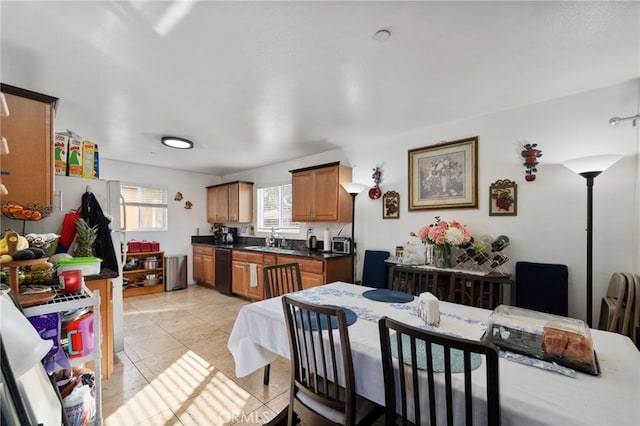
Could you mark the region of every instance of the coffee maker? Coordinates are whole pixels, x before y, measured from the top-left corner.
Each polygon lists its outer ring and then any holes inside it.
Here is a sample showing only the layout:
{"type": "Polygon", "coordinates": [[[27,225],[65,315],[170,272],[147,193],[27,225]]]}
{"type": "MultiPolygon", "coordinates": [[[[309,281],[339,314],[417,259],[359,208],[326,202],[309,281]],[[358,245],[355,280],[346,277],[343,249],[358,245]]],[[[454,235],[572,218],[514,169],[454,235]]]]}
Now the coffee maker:
{"type": "Polygon", "coordinates": [[[223,236],[223,241],[226,243],[237,243],[238,241],[238,228],[234,227],[227,227],[226,230],[225,234],[223,236]]]}

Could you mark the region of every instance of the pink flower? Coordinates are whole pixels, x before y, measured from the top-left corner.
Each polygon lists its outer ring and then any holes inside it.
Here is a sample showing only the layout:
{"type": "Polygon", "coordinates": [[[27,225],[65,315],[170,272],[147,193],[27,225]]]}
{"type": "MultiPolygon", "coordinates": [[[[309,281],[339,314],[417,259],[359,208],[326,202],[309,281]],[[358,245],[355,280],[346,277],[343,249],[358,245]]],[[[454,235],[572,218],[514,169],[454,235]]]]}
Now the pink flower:
{"type": "MultiPolygon", "coordinates": [[[[424,226],[419,230],[418,237],[424,243],[442,245],[447,244],[457,246],[471,242],[471,234],[467,227],[455,220],[449,222],[443,221],[438,217],[436,217],[436,223],[428,226],[424,226]]],[[[415,236],[413,232],[409,234],[415,236]]]]}

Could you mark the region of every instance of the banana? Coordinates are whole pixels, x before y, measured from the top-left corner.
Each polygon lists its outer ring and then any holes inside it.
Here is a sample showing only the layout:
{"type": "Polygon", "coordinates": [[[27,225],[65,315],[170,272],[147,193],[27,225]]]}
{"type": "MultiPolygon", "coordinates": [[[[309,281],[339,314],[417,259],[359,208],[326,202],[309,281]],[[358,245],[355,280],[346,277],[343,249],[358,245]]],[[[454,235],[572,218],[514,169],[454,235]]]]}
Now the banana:
{"type": "Polygon", "coordinates": [[[20,235],[16,232],[10,229],[5,232],[5,236],[0,240],[0,255],[5,254],[11,254],[10,244],[11,245],[15,244],[15,249],[12,251],[17,251],[25,249],[29,247],[29,242],[25,237],[20,235]]]}
{"type": "Polygon", "coordinates": [[[44,262],[39,264],[33,265],[31,267],[31,271],[47,271],[53,268],[54,265],[52,263],[48,262],[44,262]]]}

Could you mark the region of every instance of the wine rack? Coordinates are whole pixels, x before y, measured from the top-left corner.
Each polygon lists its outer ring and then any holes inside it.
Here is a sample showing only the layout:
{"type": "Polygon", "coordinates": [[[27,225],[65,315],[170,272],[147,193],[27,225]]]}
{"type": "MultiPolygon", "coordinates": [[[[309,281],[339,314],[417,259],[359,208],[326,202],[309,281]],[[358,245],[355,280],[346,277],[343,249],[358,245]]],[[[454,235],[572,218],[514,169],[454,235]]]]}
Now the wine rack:
{"type": "Polygon", "coordinates": [[[458,270],[482,272],[486,274],[496,273],[497,274],[508,274],[509,272],[505,266],[509,261],[509,257],[506,249],[510,242],[507,236],[501,235],[496,238],[487,235],[483,235],[471,244],[469,247],[463,248],[458,247],[452,254],[455,263],[453,268],[458,270]]]}

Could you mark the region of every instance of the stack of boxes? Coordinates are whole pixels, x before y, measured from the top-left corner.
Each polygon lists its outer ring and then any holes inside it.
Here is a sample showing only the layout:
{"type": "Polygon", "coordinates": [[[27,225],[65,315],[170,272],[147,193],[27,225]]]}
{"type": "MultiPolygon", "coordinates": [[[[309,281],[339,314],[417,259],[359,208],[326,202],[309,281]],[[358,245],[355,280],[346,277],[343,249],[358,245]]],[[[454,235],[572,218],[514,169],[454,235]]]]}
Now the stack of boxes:
{"type": "Polygon", "coordinates": [[[99,179],[99,150],[98,145],[92,142],[84,140],[76,134],[70,131],[63,133],[56,133],[54,141],[54,157],[55,171],[56,175],[81,177],[92,179],[99,179]]]}

